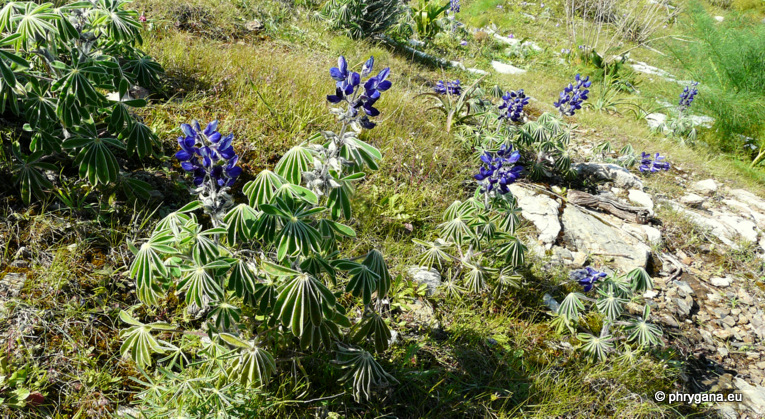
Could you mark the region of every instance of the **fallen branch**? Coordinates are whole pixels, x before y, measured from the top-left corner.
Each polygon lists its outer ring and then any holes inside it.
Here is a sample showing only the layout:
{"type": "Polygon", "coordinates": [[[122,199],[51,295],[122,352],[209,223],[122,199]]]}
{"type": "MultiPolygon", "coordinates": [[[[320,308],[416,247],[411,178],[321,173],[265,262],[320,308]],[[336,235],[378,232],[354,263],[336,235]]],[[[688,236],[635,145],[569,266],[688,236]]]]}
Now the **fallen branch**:
{"type": "Polygon", "coordinates": [[[653,214],[649,209],[642,207],[633,207],[614,200],[575,190],[569,190],[567,196],[568,203],[577,205],[588,208],[593,208],[613,215],[626,221],[641,224],[645,224],[652,218],[653,214]]]}

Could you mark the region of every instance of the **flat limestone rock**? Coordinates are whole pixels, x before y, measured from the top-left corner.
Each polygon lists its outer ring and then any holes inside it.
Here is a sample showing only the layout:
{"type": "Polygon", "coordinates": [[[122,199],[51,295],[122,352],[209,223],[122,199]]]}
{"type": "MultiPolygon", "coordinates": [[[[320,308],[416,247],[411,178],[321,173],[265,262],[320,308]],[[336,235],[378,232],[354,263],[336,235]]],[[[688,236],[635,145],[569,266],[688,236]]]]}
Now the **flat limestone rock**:
{"type": "Polygon", "coordinates": [[[497,73],[506,74],[510,74],[514,75],[523,74],[527,72],[527,70],[522,69],[509,64],[503,63],[499,61],[492,61],[492,66],[497,73]]]}
{"type": "Polygon", "coordinates": [[[581,252],[604,258],[613,258],[613,266],[626,272],[639,267],[646,267],[650,257],[650,247],[628,233],[605,223],[594,216],[573,206],[569,205],[565,209],[562,216],[562,222],[564,230],[564,240],[581,252]]]}
{"type": "Polygon", "coordinates": [[[548,196],[523,187],[518,184],[511,184],[510,189],[512,194],[516,198],[521,209],[521,215],[525,218],[533,223],[539,233],[539,240],[544,244],[545,248],[550,249],[557,238],[561,230],[559,219],[560,202],[548,196]]]}
{"type": "Polygon", "coordinates": [[[628,170],[615,164],[607,163],[580,163],[572,166],[574,170],[580,173],[592,176],[600,180],[609,181],[613,182],[618,187],[624,189],[632,189],[643,190],[643,186],[642,181],[628,170]]]}

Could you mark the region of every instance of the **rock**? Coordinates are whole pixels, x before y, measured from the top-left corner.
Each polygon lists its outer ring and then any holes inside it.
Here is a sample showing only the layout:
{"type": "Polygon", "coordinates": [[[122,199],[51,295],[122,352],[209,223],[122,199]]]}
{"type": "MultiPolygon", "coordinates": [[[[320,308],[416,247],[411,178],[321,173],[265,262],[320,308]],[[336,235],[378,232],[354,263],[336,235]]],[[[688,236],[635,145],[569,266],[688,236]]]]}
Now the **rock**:
{"type": "Polygon", "coordinates": [[[571,265],[574,261],[574,257],[571,251],[562,247],[554,246],[552,249],[553,256],[553,260],[559,264],[571,265]]]}
{"type": "Polygon", "coordinates": [[[653,201],[650,195],[642,191],[633,189],[629,191],[628,195],[628,199],[633,203],[639,206],[645,207],[652,211],[654,207],[653,201]]]}
{"type": "Polygon", "coordinates": [[[739,289],[737,295],[738,301],[748,306],[750,306],[754,305],[754,301],[750,294],[748,293],[743,289],[739,289]]]}
{"type": "Polygon", "coordinates": [[[637,189],[642,191],[643,185],[639,178],[628,170],[615,164],[605,163],[580,163],[572,166],[574,170],[582,174],[589,175],[601,180],[613,182],[617,187],[625,189],[637,189]]]}
{"type": "Polygon", "coordinates": [[[736,324],[736,319],[732,316],[725,316],[721,321],[725,324],[731,327],[735,326],[736,324]]]}
{"type": "Polygon", "coordinates": [[[666,114],[660,113],[649,113],[645,118],[648,124],[649,128],[654,129],[658,129],[666,124],[668,118],[666,114]]]}
{"type": "Polygon", "coordinates": [[[712,179],[705,179],[707,180],[698,181],[692,184],[691,187],[693,190],[704,195],[712,195],[717,191],[718,187],[717,183],[712,179]]]}
{"type": "Polygon", "coordinates": [[[688,296],[684,298],[675,298],[673,301],[676,307],[676,312],[679,316],[684,317],[689,317],[692,309],[693,303],[692,297],[688,296]],[[690,300],[690,302],[687,301],[690,300]]]}
{"type": "Polygon", "coordinates": [[[491,64],[495,71],[502,74],[508,74],[517,75],[526,73],[526,70],[518,68],[512,65],[504,63],[497,61],[492,61],[491,64]]]}
{"type": "Polygon", "coordinates": [[[724,17],[722,16],[714,16],[714,19],[718,22],[722,22],[724,21],[724,17]]]}
{"type": "Polygon", "coordinates": [[[671,74],[666,71],[653,66],[651,66],[643,62],[638,61],[639,62],[630,63],[634,70],[639,72],[652,75],[656,75],[670,81],[676,81],[676,78],[671,74]]]}
{"type": "Polygon", "coordinates": [[[8,299],[17,297],[26,283],[27,279],[26,274],[20,273],[14,273],[6,273],[0,280],[0,297],[4,297],[4,299],[8,299]]]}
{"type": "Polygon", "coordinates": [[[518,200],[518,204],[521,208],[521,215],[525,218],[533,223],[539,233],[539,239],[544,245],[546,249],[550,249],[556,240],[561,230],[561,226],[558,217],[559,215],[560,203],[556,200],[542,193],[538,193],[523,187],[518,184],[512,184],[510,189],[514,197],[518,200]]]}
{"type": "Polygon", "coordinates": [[[729,247],[738,248],[738,244],[734,240],[736,237],[736,233],[726,224],[720,222],[706,214],[701,214],[695,211],[689,210],[679,205],[669,201],[675,210],[684,214],[688,217],[689,220],[697,224],[703,228],[710,230],[712,234],[729,247]]]}
{"type": "Polygon", "coordinates": [[[751,385],[742,379],[737,377],[734,382],[737,389],[743,396],[743,403],[757,415],[765,415],[765,387],[758,386],[756,387],[751,385]]]}
{"type": "Polygon", "coordinates": [[[731,281],[729,277],[713,277],[710,279],[710,283],[714,286],[724,288],[722,287],[727,287],[730,285],[731,281]]]}
{"type": "Polygon", "coordinates": [[[733,236],[728,238],[735,240],[739,238],[750,242],[757,242],[758,234],[759,234],[755,223],[744,218],[727,213],[712,211],[712,216],[718,221],[726,225],[734,232],[733,236]]]}
{"type": "Polygon", "coordinates": [[[613,259],[613,266],[624,271],[629,271],[638,267],[646,267],[650,256],[650,248],[631,235],[617,228],[613,227],[573,206],[567,206],[563,212],[562,223],[564,231],[564,240],[569,243],[580,252],[613,259]]]}
{"type": "Polygon", "coordinates": [[[250,21],[245,24],[245,29],[252,32],[258,32],[263,30],[264,29],[264,25],[258,20],[254,20],[250,21]]]}
{"type": "Polygon", "coordinates": [[[645,234],[648,244],[651,245],[655,244],[657,245],[662,243],[661,231],[655,228],[648,225],[640,225],[640,229],[641,228],[645,234]]]}
{"type": "Polygon", "coordinates": [[[675,280],[674,285],[678,288],[679,294],[682,297],[693,294],[693,291],[689,284],[685,281],[676,281],[675,280]]]}
{"type": "Polygon", "coordinates": [[[717,351],[719,355],[723,358],[727,357],[729,352],[726,347],[718,347],[717,351]]]}
{"type": "Polygon", "coordinates": [[[441,277],[437,270],[433,268],[429,269],[427,267],[415,266],[410,266],[408,269],[408,274],[416,284],[425,284],[427,287],[426,296],[431,296],[435,293],[442,282],[441,277]]]}
{"type": "Polygon", "coordinates": [[[489,73],[489,72],[475,68],[467,68],[466,71],[476,74],[483,75],[488,75],[489,73]]]}
{"type": "Polygon", "coordinates": [[[693,126],[702,126],[706,128],[711,128],[715,120],[714,118],[708,116],[702,115],[691,115],[687,117],[693,126]]]}
{"type": "Polygon", "coordinates": [[[543,297],[543,302],[553,313],[557,313],[560,306],[560,305],[551,295],[547,294],[546,293],[543,297]]]}
{"type": "Polygon", "coordinates": [[[147,89],[143,87],[137,85],[133,85],[129,90],[129,96],[135,99],[145,99],[149,97],[151,92],[147,89]]]}
{"type": "Polygon", "coordinates": [[[685,205],[692,207],[695,207],[700,205],[707,200],[705,198],[696,194],[691,193],[684,196],[680,198],[680,202],[685,205]]]}
{"type": "Polygon", "coordinates": [[[765,211],[765,200],[761,199],[756,195],[746,190],[741,189],[730,190],[730,194],[737,198],[738,200],[748,204],[756,208],[761,211],[765,211]]]}

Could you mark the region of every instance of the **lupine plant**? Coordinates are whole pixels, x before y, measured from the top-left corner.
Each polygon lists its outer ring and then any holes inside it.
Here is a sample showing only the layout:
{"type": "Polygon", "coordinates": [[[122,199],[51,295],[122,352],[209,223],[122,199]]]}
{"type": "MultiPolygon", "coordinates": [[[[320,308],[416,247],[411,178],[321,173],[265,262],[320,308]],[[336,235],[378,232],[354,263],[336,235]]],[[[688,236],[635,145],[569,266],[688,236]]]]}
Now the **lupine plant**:
{"type": "Polygon", "coordinates": [[[633,344],[641,346],[661,345],[662,332],[659,327],[649,322],[650,314],[650,305],[644,304],[641,314],[633,315],[626,309],[629,302],[644,302],[642,293],[653,288],[652,279],[644,269],[637,268],[624,275],[607,274],[590,267],[571,271],[570,278],[584,292],[572,291],[566,296],[554,313],[554,325],[561,331],[569,330],[581,344],[581,349],[600,359],[606,358],[608,354],[618,350],[617,345],[620,341],[625,345],[633,344]]]}
{"type": "Polygon", "coordinates": [[[459,295],[466,291],[476,294],[480,294],[490,289],[496,294],[520,285],[521,277],[518,271],[524,265],[526,248],[515,235],[520,210],[508,186],[517,180],[523,168],[516,164],[521,156],[510,147],[502,147],[497,153],[484,153],[478,172],[474,177],[478,184],[475,195],[464,202],[457,200],[444,212],[443,223],[439,225],[439,237],[433,241],[412,240],[423,248],[420,264],[431,268],[436,265],[444,274],[443,290],[448,295],[459,295]]]}
{"type": "Polygon", "coordinates": [[[575,75],[575,84],[570,84],[559,94],[559,98],[554,104],[562,116],[573,116],[577,110],[581,109],[583,103],[588,97],[589,91],[588,89],[591,85],[588,75],[586,78],[581,78],[580,74],[575,75]]]}
{"type": "Polygon", "coordinates": [[[207,338],[189,338],[188,332],[199,333],[164,323],[144,323],[124,311],[120,317],[131,327],[123,331],[122,353],[144,369],[154,363],[157,355],[164,355],[158,374],[173,383],[162,391],[152,386],[140,395],[159,412],[188,412],[188,405],[194,405],[194,413],[210,415],[225,411],[204,400],[213,393],[222,406],[235,402],[246,388],[264,385],[279,367],[272,353],[290,353],[291,348],[316,351],[337,349],[338,363],[349,372],[343,378],[351,381],[355,400],[370,398],[373,388],[395,382],[364,348],[380,352],[387,350],[392,333],[379,310],[391,287],[391,277],[381,253],[375,249],[354,257],[342,257],[337,246],[343,238],[356,236],[353,229],[339,221],[351,218],[352,184],[364,178],[364,169],[375,169],[382,156],[376,148],[358,138],[359,131],[376,126],[370,118],[380,114],[374,105],[391,85],[388,67],[363,82],[372,72],[374,60],[370,58],[359,73],[353,71],[343,56],[329,73],[334,82],[334,93],[327,97],[341,127],[338,134],[327,130],[284,153],[273,171],[264,170],[242,188],[248,202],[233,206],[228,192],[240,173],[230,137],[217,132],[217,123],[183,125],[177,156],[184,169],[192,173],[198,199],[159,221],[150,238],[139,246],[128,244],[136,256],[128,272],[136,280],[137,294],[143,304],[154,308],[175,295],[181,298],[189,316],[203,320],[207,338]],[[193,212],[202,207],[211,220],[210,225],[193,212]],[[171,389],[181,385],[191,389],[174,395],[171,389]],[[359,300],[350,304],[346,292],[359,300]]]}
{"type": "MultiPolygon", "coordinates": [[[[60,174],[63,164],[72,161],[80,177],[85,178],[93,185],[113,183],[119,179],[120,167],[115,154],[121,152],[143,158],[152,152],[155,136],[149,128],[133,116],[130,109],[144,106],[146,102],[129,98],[130,87],[137,84],[146,87],[154,86],[163,68],[137,48],[142,42],[137,13],[126,9],[127,0],[92,0],[58,7],[52,3],[25,1],[4,2],[0,14],[0,114],[9,111],[21,118],[24,133],[20,141],[12,145],[15,181],[20,185],[22,199],[28,204],[33,195],[43,200],[54,184],[41,172],[47,170],[60,174]],[[105,95],[108,91],[116,92],[113,98],[105,95]]],[[[125,177],[122,184],[129,193],[148,199],[148,184],[125,177]]]]}
{"type": "Polygon", "coordinates": [[[456,80],[451,82],[447,81],[445,84],[441,79],[437,82],[433,89],[435,92],[441,95],[451,95],[460,96],[462,91],[460,83],[460,80],[456,80]]]}
{"type": "Polygon", "coordinates": [[[698,82],[692,82],[686,86],[680,96],[677,108],[677,116],[672,118],[665,124],[659,127],[666,134],[679,139],[683,142],[687,140],[691,143],[695,142],[697,135],[695,124],[690,116],[688,111],[698,93],[698,82]]]}
{"type": "Polygon", "coordinates": [[[461,86],[452,85],[452,90],[456,87],[460,88],[453,94],[449,94],[449,86],[444,86],[447,94],[444,94],[440,91],[438,83],[434,92],[423,93],[417,96],[427,96],[432,99],[436,104],[426,110],[437,110],[444,113],[446,117],[446,131],[450,133],[452,126],[457,125],[465,124],[484,114],[486,109],[491,103],[480,98],[483,94],[478,85],[485,76],[477,80],[471,85],[465,89],[461,89],[461,86]]]}
{"type": "Polygon", "coordinates": [[[524,111],[524,107],[529,104],[529,99],[525,94],[523,89],[519,89],[518,91],[509,91],[504,95],[502,97],[503,103],[498,107],[501,112],[499,119],[505,118],[514,123],[523,122],[525,116],[524,111]]]}
{"type": "Polygon", "coordinates": [[[642,152],[641,157],[639,168],[640,172],[645,174],[654,173],[661,171],[669,171],[670,165],[668,162],[664,161],[665,157],[660,155],[660,153],[656,153],[652,156],[650,153],[642,152]]]}

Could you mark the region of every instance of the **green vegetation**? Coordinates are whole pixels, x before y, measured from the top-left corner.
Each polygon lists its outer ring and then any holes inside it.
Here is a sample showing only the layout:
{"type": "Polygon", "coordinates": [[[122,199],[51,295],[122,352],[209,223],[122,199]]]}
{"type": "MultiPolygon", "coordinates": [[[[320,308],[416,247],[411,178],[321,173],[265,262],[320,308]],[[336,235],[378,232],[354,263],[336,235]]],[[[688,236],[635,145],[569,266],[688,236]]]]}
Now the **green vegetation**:
{"type": "MultiPolygon", "coordinates": [[[[535,120],[509,128],[509,137],[524,144],[523,157],[542,156],[534,167],[538,178],[572,186],[571,162],[593,159],[592,145],[603,156],[620,149],[633,165],[640,151],[659,149],[686,173],[725,178],[728,185],[763,193],[763,174],[733,134],[761,135],[762,105],[762,32],[742,19],[713,24],[700,5],[646,29],[621,31],[614,25],[602,25],[602,40],[618,34],[612,49],[700,81],[699,104],[717,120],[715,129],[700,128],[695,148],[649,130],[642,118],[662,100],[675,103],[679,85],[631,72],[625,60],[595,63],[569,43],[564,1],[530,7],[499,0],[463,0],[459,21],[478,29],[495,23],[499,37],[513,34],[521,45],[510,47],[484,30],[472,32],[442,17],[446,2],[410,2],[434,10],[415,19],[408,10],[355,24],[361,1],[195,0],[189,2],[100,0],[93,8],[111,10],[127,24],[116,24],[111,15],[84,21],[88,31],[103,33],[85,60],[97,69],[85,74],[82,93],[53,80],[59,70],[72,77],[74,59],[48,69],[32,45],[55,44],[65,59],[80,46],[72,40],[28,35],[29,46],[8,34],[25,21],[62,26],[68,9],[44,8],[44,20],[22,18],[35,12],[15,2],[14,16],[0,21],[4,108],[1,112],[0,177],[22,173],[18,184],[0,182],[0,344],[0,417],[109,417],[128,405],[149,418],[170,412],[204,418],[218,413],[237,417],[648,417],[710,414],[709,406],[656,404],[654,391],[681,391],[692,368],[682,342],[643,323],[616,332],[603,325],[627,312],[622,307],[649,287],[644,272],[610,275],[599,298],[584,299],[567,271],[527,248],[534,240],[513,199],[487,204],[471,185],[483,150],[498,151],[494,109],[505,90],[523,88],[533,98],[524,111],[535,120]],[[326,95],[336,94],[328,70],[341,54],[357,72],[373,54],[377,70],[390,66],[393,86],[379,102],[378,126],[352,139],[363,152],[343,156],[356,162],[333,173],[343,192],[318,194],[300,176],[338,138],[325,131],[337,128],[336,116],[327,112],[326,95]],[[223,211],[189,197],[191,179],[172,156],[178,149],[179,123],[213,119],[232,134],[242,173],[230,192],[232,205],[223,211]],[[454,67],[436,67],[370,35],[387,34],[397,41],[417,32],[427,53],[488,71],[493,60],[509,62],[529,70],[524,74],[480,76],[454,67]],[[553,99],[578,71],[594,79],[590,101],[603,100],[563,123],[554,115],[553,99]],[[34,124],[33,98],[49,104],[49,131],[62,150],[46,150],[25,124],[34,124]],[[437,80],[463,80],[463,96],[436,101],[448,123],[421,98],[437,80]],[[659,48],[650,38],[684,35],[710,40],[674,48],[685,68],[637,43],[659,48]],[[434,293],[408,278],[407,267],[420,263],[438,268],[447,283],[434,293]],[[135,83],[153,90],[146,102],[106,100],[108,92],[122,94],[135,83]],[[291,289],[313,289],[305,316],[280,308],[301,306],[291,289]],[[565,315],[553,316],[545,304],[546,294],[566,303],[565,315]],[[114,165],[76,156],[93,146],[114,165]],[[28,278],[14,297],[4,285],[18,276],[28,278]],[[597,337],[619,334],[618,354],[597,337]],[[68,124],[59,110],[77,112],[81,122],[68,124]],[[122,177],[134,180],[123,188],[101,185],[122,177]],[[68,128],[93,135],[64,140],[68,128]],[[294,237],[270,227],[294,224],[294,237]],[[706,33],[694,32],[691,21],[704,25],[706,33]],[[712,65],[693,64],[693,53],[712,65]],[[541,47],[523,46],[528,37],[541,47]],[[144,134],[131,140],[135,126],[144,134]]],[[[674,211],[658,208],[666,240],[657,251],[696,251],[712,237],[674,211]]],[[[727,270],[760,271],[754,251],[744,247],[730,255],[711,252],[727,270]]],[[[648,189],[672,196],[683,189],[671,180],[656,176],[643,179],[648,189]]],[[[646,320],[649,310],[628,315],[646,320]]],[[[733,7],[759,12],[734,0],[733,7]]]]}

